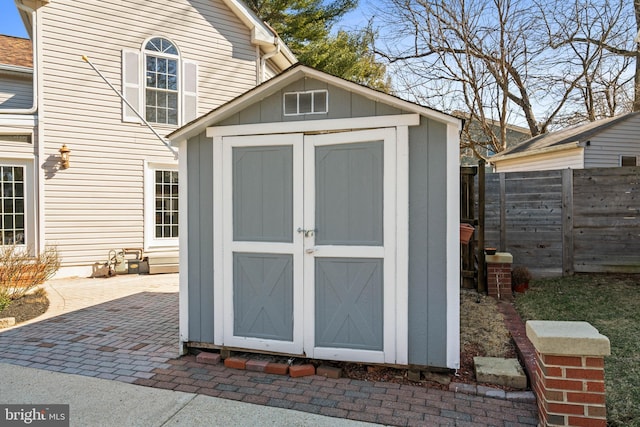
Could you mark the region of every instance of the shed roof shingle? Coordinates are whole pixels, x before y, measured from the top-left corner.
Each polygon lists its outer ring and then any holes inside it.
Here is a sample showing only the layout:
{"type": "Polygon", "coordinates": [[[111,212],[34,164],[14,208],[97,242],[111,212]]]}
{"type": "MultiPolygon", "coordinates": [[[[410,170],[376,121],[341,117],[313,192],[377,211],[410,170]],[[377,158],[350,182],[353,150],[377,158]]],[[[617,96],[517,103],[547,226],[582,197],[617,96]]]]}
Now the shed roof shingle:
{"type": "Polygon", "coordinates": [[[33,67],[32,54],[32,45],[31,40],[12,36],[0,35],[0,64],[7,65],[31,68],[33,67]]]}

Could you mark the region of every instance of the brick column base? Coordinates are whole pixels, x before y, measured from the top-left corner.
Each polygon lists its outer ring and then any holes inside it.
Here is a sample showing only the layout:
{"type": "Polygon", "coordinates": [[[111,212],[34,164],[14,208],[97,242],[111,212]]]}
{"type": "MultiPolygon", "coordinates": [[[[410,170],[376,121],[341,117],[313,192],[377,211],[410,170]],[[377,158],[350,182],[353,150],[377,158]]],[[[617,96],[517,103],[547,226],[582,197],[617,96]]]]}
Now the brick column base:
{"type": "Polygon", "coordinates": [[[513,295],[511,287],[511,267],[513,260],[511,253],[500,252],[493,255],[486,255],[487,271],[487,285],[488,295],[501,300],[509,300],[513,299],[513,295]]]}
{"type": "Polygon", "coordinates": [[[537,366],[535,375],[532,379],[534,392],[537,398],[540,422],[540,426],[565,426],[606,427],[606,417],[604,371],[604,356],[610,354],[610,346],[608,338],[599,334],[595,328],[586,322],[570,322],[528,321],[526,325],[527,335],[536,349],[537,366]]]}

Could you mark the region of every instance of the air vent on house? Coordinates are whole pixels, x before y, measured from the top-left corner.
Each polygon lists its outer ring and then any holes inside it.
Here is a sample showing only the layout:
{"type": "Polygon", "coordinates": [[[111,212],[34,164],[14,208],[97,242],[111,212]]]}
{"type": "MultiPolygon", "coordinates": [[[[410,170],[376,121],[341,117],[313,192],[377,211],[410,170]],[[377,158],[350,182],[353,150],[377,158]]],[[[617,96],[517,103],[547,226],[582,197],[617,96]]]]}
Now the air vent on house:
{"type": "Polygon", "coordinates": [[[11,142],[26,143],[31,144],[32,140],[31,135],[0,135],[0,141],[3,142],[11,142]]]}
{"type": "Polygon", "coordinates": [[[285,116],[303,115],[310,114],[323,114],[328,112],[328,91],[324,90],[319,90],[315,91],[296,92],[284,93],[284,112],[285,116]]]}

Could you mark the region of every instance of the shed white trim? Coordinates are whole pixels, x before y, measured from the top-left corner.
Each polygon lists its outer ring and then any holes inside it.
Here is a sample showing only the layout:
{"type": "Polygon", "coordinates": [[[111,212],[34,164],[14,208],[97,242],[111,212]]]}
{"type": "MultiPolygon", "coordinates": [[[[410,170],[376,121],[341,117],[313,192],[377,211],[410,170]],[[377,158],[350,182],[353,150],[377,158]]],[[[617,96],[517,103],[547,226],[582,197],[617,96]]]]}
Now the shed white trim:
{"type": "MultiPolygon", "coordinates": [[[[180,354],[186,354],[187,350],[185,343],[189,341],[189,301],[188,280],[189,276],[188,265],[189,254],[188,235],[188,202],[188,181],[187,162],[183,161],[178,163],[179,177],[179,200],[183,202],[180,204],[179,227],[179,260],[181,272],[179,276],[179,349],[180,354]]],[[[183,141],[179,147],[179,154],[182,159],[187,159],[187,141],[183,141]]]]}
{"type": "Polygon", "coordinates": [[[460,210],[460,200],[459,196],[460,182],[459,132],[455,125],[448,125],[447,130],[447,219],[446,247],[447,253],[447,263],[446,270],[447,281],[446,288],[447,310],[447,345],[446,358],[448,368],[459,369],[460,351],[460,261],[459,232],[460,210]]]}
{"type": "Polygon", "coordinates": [[[384,127],[405,126],[417,126],[420,122],[420,116],[416,114],[401,115],[339,119],[299,121],[292,122],[239,125],[212,127],[207,128],[206,132],[207,137],[239,135],[269,134],[274,133],[334,131],[341,130],[350,130],[371,129],[384,127]]]}

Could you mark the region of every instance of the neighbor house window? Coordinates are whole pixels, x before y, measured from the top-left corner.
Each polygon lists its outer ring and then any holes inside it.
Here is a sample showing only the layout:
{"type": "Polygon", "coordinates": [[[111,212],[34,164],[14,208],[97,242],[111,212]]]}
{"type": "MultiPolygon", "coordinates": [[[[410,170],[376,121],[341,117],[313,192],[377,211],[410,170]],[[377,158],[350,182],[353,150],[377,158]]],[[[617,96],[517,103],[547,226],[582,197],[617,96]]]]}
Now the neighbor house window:
{"type": "Polygon", "coordinates": [[[179,88],[179,68],[180,60],[177,48],[167,39],[157,37],[148,41],[145,46],[145,107],[147,121],[154,123],[178,125],[179,88]]]}
{"type": "Polygon", "coordinates": [[[1,245],[22,245],[26,244],[25,231],[25,217],[26,213],[25,204],[25,167],[21,166],[0,165],[0,229],[1,245]]]}
{"type": "Polygon", "coordinates": [[[637,156],[623,156],[625,155],[621,156],[621,166],[625,167],[626,166],[637,166],[639,165],[638,158],[637,156]]]}
{"type": "Polygon", "coordinates": [[[284,112],[285,116],[294,115],[317,114],[328,113],[328,92],[325,90],[319,90],[317,91],[295,92],[284,94],[284,112]]]}

